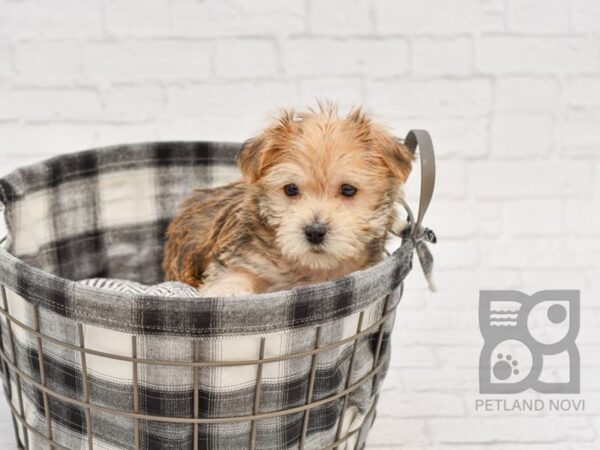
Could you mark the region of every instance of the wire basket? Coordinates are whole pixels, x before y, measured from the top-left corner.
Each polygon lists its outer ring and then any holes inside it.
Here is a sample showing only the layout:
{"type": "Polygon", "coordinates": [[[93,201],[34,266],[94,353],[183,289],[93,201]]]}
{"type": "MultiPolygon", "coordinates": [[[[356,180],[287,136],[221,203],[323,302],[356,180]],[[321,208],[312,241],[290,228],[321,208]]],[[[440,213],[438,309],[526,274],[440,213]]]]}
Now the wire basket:
{"type": "MultiPolygon", "coordinates": [[[[234,160],[239,144],[174,142],[127,145],[93,150],[62,156],[18,170],[0,181],[0,199],[5,206],[8,235],[6,250],[0,250],[0,355],[5,394],[11,410],[18,444],[24,449],[304,449],[363,448],[374,417],[380,387],[390,362],[390,335],[405,276],[411,270],[414,248],[424,251],[422,218],[432,193],[427,190],[417,218],[405,234],[399,248],[378,265],[331,282],[286,291],[235,298],[198,299],[115,292],[84,285],[76,281],[96,277],[128,279],[152,285],[161,279],[160,263],[165,229],[179,199],[193,187],[219,185],[237,176],[234,160]]],[[[411,132],[405,143],[412,149],[421,148],[422,160],[432,157],[430,141],[426,132],[411,132]]],[[[432,158],[423,177],[432,186],[432,158]]]]}

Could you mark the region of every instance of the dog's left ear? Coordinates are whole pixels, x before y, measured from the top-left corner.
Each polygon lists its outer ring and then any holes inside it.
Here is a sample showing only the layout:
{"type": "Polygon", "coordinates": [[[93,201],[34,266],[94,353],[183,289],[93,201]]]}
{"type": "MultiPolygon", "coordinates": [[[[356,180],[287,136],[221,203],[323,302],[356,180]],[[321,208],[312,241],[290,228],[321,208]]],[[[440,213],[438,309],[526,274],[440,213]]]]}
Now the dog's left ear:
{"type": "Polygon", "coordinates": [[[412,163],[414,159],[414,155],[399,139],[395,137],[383,126],[372,122],[369,116],[362,109],[356,108],[348,115],[348,119],[358,127],[360,131],[359,137],[367,141],[372,148],[379,153],[385,164],[390,170],[395,178],[402,183],[406,181],[412,168],[412,163]]]}
{"type": "Polygon", "coordinates": [[[411,171],[414,158],[414,154],[396,137],[390,134],[387,130],[382,127],[375,127],[371,134],[373,144],[379,149],[386,164],[391,171],[394,177],[398,179],[401,183],[405,183],[411,171]]]}

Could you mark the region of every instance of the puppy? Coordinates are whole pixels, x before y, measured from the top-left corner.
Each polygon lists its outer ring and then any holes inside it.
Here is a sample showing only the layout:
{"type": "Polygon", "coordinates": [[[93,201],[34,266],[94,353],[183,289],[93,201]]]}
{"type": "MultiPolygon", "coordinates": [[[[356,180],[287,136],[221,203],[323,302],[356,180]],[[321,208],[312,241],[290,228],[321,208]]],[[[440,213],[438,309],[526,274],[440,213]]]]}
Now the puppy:
{"type": "Polygon", "coordinates": [[[260,134],[244,143],[236,160],[244,179],[216,189],[198,188],[183,204],[168,228],[163,267],[167,280],[177,280],[198,287],[202,296],[224,296],[275,291],[334,279],[374,264],[382,259],[386,234],[398,220],[394,203],[401,194],[400,188],[410,173],[413,157],[409,150],[359,108],[342,117],[333,105],[320,103],[318,108],[299,113],[285,111],[260,134]]]}

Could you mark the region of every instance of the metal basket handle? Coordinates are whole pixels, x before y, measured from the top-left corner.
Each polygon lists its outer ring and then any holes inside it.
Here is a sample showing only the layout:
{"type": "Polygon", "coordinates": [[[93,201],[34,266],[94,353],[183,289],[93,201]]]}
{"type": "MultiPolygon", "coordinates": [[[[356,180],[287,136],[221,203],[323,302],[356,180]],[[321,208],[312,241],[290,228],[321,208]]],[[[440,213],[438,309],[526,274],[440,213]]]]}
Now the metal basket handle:
{"type": "Polygon", "coordinates": [[[404,145],[408,147],[410,151],[416,154],[417,146],[419,150],[421,174],[421,183],[419,207],[416,222],[413,227],[412,234],[414,238],[423,232],[422,223],[425,214],[430,204],[434,191],[436,170],[435,167],[435,161],[433,145],[431,138],[428,132],[424,130],[410,130],[404,141],[404,145]]]}
{"type": "Polygon", "coordinates": [[[432,274],[433,264],[433,258],[427,246],[426,242],[435,243],[437,239],[434,232],[426,227],[422,226],[424,216],[430,204],[433,195],[435,183],[435,160],[433,146],[431,138],[428,132],[424,130],[410,130],[403,143],[414,154],[419,149],[421,176],[421,183],[419,207],[416,222],[410,209],[404,200],[400,198],[400,202],[407,211],[409,225],[405,232],[415,241],[415,249],[422,269],[431,291],[436,291],[435,285],[432,274]]]}

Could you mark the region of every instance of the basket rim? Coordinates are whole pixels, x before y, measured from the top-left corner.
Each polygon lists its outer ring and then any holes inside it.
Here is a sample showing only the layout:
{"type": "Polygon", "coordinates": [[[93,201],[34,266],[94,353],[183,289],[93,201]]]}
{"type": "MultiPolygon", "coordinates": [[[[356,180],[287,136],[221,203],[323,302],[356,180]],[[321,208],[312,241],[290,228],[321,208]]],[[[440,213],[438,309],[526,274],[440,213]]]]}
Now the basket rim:
{"type": "Polygon", "coordinates": [[[169,334],[202,335],[251,333],[276,331],[291,327],[312,326],[324,323],[337,317],[349,315],[366,307],[388,294],[399,286],[412,267],[413,239],[404,239],[400,247],[382,261],[371,267],[354,272],[338,279],[286,290],[232,297],[170,297],[148,294],[141,295],[128,292],[118,292],[90,286],[49,273],[28,264],[0,248],[0,284],[7,287],[29,303],[84,323],[122,331],[146,334],[169,334]],[[243,311],[257,308],[270,310],[282,306],[274,303],[293,303],[306,298],[315,301],[351,294],[357,287],[361,288],[361,292],[369,292],[368,298],[337,309],[328,314],[321,311],[307,317],[298,317],[287,322],[271,323],[267,320],[254,326],[246,325],[242,326],[214,327],[206,324],[196,329],[185,326],[174,327],[166,323],[143,327],[133,321],[130,314],[119,320],[104,318],[98,315],[111,303],[122,308],[126,305],[132,314],[143,310],[158,311],[162,314],[174,313],[178,316],[207,313],[216,309],[229,309],[244,306],[243,311]],[[83,299],[86,303],[68,306],[60,305],[44,294],[50,291],[65,295],[72,300],[83,299]],[[388,284],[379,282],[388,279],[388,284]],[[397,276],[391,276],[396,271],[397,276]]]}
{"type": "MultiPolygon", "coordinates": [[[[0,283],[25,299],[28,303],[40,306],[58,314],[88,324],[124,331],[145,334],[179,334],[192,335],[253,333],[259,331],[276,331],[291,327],[310,326],[350,314],[366,307],[390,293],[399,286],[412,267],[412,258],[415,242],[411,237],[404,237],[399,248],[375,265],[349,274],[338,279],[287,290],[234,297],[169,297],[157,295],[117,292],[85,285],[36,268],[11,254],[5,248],[0,248],[0,283]],[[190,320],[189,315],[196,316],[218,311],[228,319],[216,326],[209,320],[190,320]],[[260,320],[253,325],[236,326],[236,316],[251,311],[260,320]],[[113,310],[109,317],[103,317],[108,309],[113,310]],[[331,303],[330,308],[323,308],[323,303],[331,303]],[[182,325],[176,326],[177,321],[181,321],[182,325]]],[[[55,159],[91,152],[132,149],[140,146],[202,144],[237,147],[239,143],[219,141],[181,141],[153,141],[105,146],[61,155],[19,168],[1,178],[0,181],[11,178],[20,171],[55,159]]],[[[9,198],[2,191],[3,199],[9,198]]],[[[224,162],[232,159],[223,157],[224,162]]]]}

